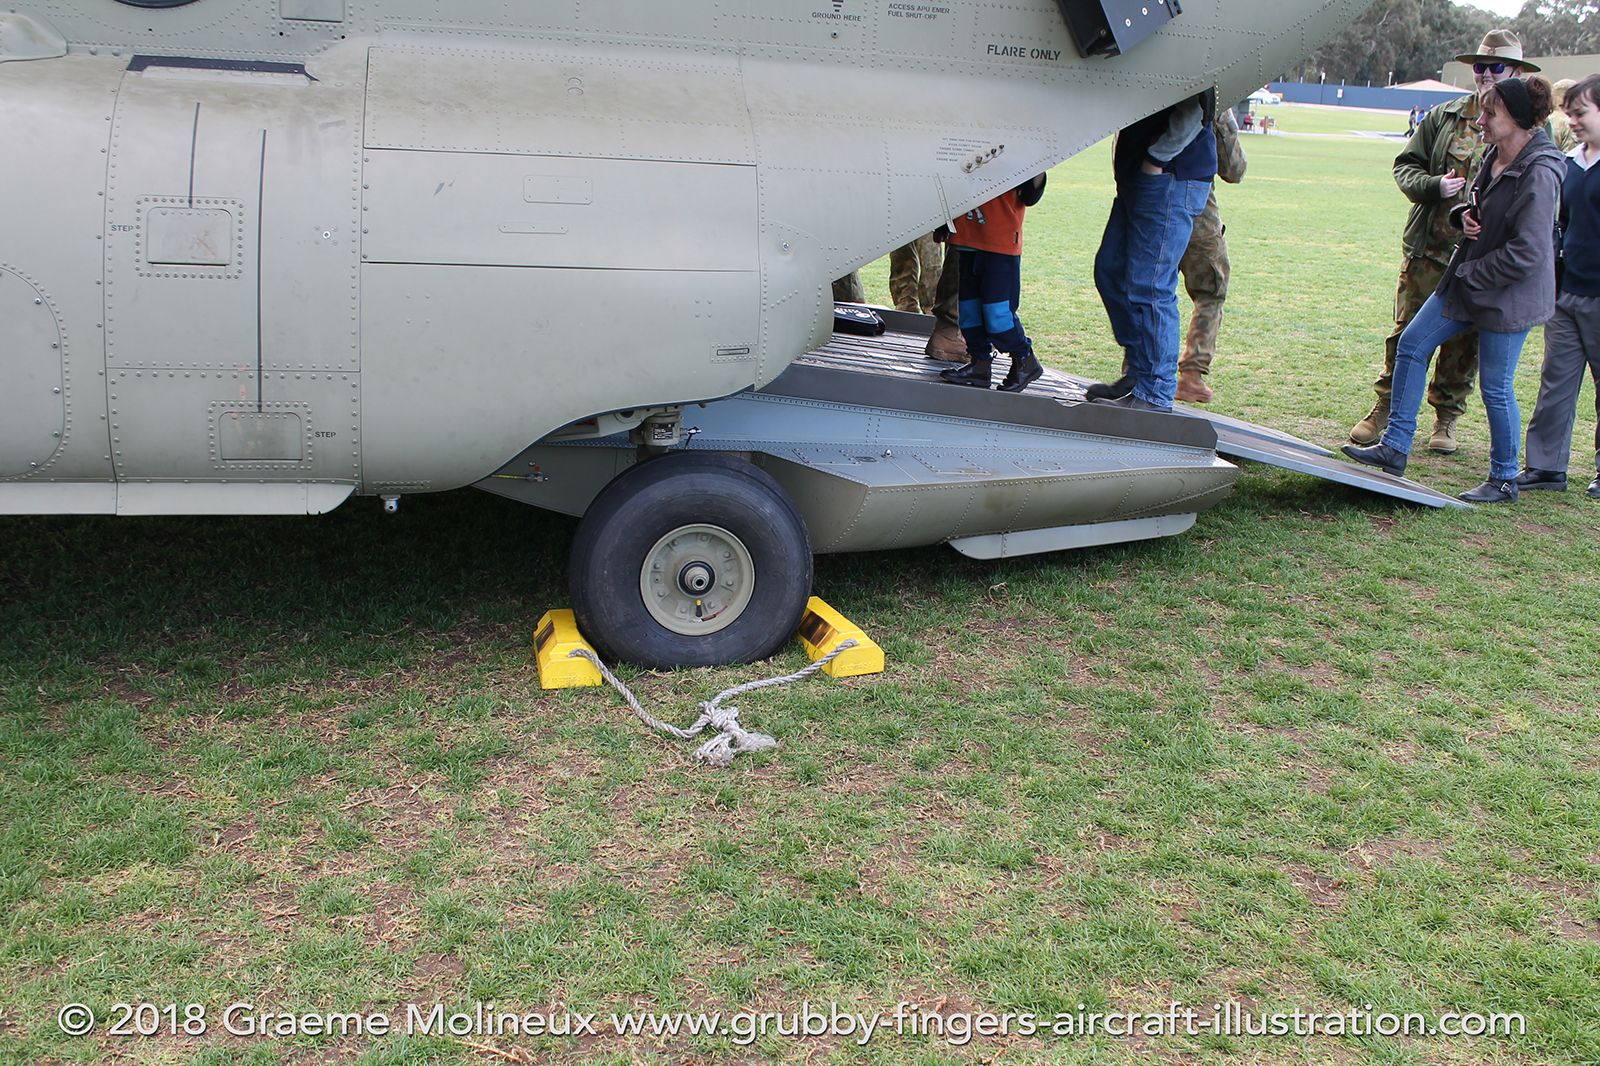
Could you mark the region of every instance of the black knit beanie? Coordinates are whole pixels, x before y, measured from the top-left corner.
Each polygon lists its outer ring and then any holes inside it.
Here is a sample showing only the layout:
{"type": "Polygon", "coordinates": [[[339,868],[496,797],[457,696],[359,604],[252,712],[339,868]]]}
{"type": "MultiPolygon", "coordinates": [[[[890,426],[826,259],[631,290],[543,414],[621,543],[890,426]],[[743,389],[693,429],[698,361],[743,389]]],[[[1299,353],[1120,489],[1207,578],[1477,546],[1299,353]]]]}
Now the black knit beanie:
{"type": "Polygon", "coordinates": [[[1495,83],[1494,89],[1504,104],[1507,112],[1524,131],[1534,126],[1532,105],[1526,85],[1521,78],[1511,78],[1495,83]]]}

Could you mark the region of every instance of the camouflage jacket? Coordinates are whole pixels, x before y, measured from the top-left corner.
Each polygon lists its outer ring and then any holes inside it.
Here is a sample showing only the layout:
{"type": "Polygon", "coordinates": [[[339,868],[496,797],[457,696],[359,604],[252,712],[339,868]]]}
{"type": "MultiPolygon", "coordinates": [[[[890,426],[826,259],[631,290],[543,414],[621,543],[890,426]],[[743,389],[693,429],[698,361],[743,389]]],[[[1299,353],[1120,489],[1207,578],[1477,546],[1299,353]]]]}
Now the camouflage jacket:
{"type": "Polygon", "coordinates": [[[1545,125],[1546,132],[1550,134],[1554,143],[1564,153],[1570,152],[1577,144],[1577,136],[1572,130],[1569,121],[1561,110],[1557,108],[1550,115],[1545,125]]]}
{"type": "Polygon", "coordinates": [[[1424,257],[1446,264],[1460,238],[1460,232],[1448,224],[1449,209],[1464,201],[1484,148],[1474,122],[1480,110],[1476,94],[1470,94],[1434,107],[1421,120],[1406,147],[1395,160],[1392,174],[1399,188],[1412,203],[1402,238],[1403,253],[1409,258],[1424,257]],[[1444,198],[1439,190],[1443,176],[1452,170],[1468,180],[1456,197],[1444,198]]]}
{"type": "Polygon", "coordinates": [[[1238,184],[1246,173],[1247,160],[1240,142],[1238,125],[1233,110],[1228,108],[1221,110],[1214,125],[1218,160],[1218,177],[1231,184],[1238,184]]]}

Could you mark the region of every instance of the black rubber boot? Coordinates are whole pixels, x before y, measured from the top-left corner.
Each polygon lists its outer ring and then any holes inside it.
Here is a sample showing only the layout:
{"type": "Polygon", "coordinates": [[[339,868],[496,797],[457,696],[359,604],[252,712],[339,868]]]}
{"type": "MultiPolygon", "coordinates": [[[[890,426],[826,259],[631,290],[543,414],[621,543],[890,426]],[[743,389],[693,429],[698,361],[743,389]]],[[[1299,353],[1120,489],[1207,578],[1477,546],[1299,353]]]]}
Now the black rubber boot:
{"type": "Polygon", "coordinates": [[[1011,366],[998,391],[1014,393],[1023,391],[1027,386],[1042,377],[1043,369],[1030,348],[1011,357],[1011,366]]]}
{"type": "Polygon", "coordinates": [[[941,372],[941,379],[950,383],[987,389],[990,385],[991,375],[992,359],[974,359],[962,366],[948,369],[941,372]]]}

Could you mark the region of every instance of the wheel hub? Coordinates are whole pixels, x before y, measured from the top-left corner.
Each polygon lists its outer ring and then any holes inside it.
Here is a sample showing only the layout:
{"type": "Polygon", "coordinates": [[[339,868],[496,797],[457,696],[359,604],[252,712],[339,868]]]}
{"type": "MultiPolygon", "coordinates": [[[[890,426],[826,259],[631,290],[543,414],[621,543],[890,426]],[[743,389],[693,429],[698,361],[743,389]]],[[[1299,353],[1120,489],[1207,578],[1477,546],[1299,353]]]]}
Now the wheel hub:
{"type": "Polygon", "coordinates": [[[751,555],[739,538],[722,527],[706,524],[691,524],[669,531],[647,552],[640,573],[640,592],[652,619],[674,633],[697,635],[714,633],[734,623],[748,605],[754,591],[755,573],[751,555]]]}
{"type": "Polygon", "coordinates": [[[687,595],[699,597],[704,595],[715,583],[716,576],[714,570],[704,562],[696,561],[685,565],[679,574],[678,581],[679,588],[687,595]]]}

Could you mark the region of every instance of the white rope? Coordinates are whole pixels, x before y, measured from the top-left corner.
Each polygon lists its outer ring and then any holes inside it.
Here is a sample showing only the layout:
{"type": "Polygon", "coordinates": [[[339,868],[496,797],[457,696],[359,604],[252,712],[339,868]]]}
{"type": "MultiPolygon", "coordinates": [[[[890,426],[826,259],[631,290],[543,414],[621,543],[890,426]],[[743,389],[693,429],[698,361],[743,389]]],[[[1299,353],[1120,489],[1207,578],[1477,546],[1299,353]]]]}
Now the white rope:
{"type": "Polygon", "coordinates": [[[692,758],[721,767],[729,767],[737,754],[775,748],[780,743],[769,735],[745,730],[739,725],[737,706],[720,706],[723,699],[763,688],[792,683],[809,677],[846,650],[858,644],[853,638],[844,641],[826,655],[794,673],[779,677],[748,682],[722,691],[710,700],[699,703],[701,715],[689,729],[682,729],[654,717],[645,710],[631,691],[587,648],[572,649],[568,657],[583,657],[595,665],[604,679],[622,695],[637,717],[651,727],[685,740],[694,738],[709,725],[715,726],[720,733],[697,749],[692,758]]]}

